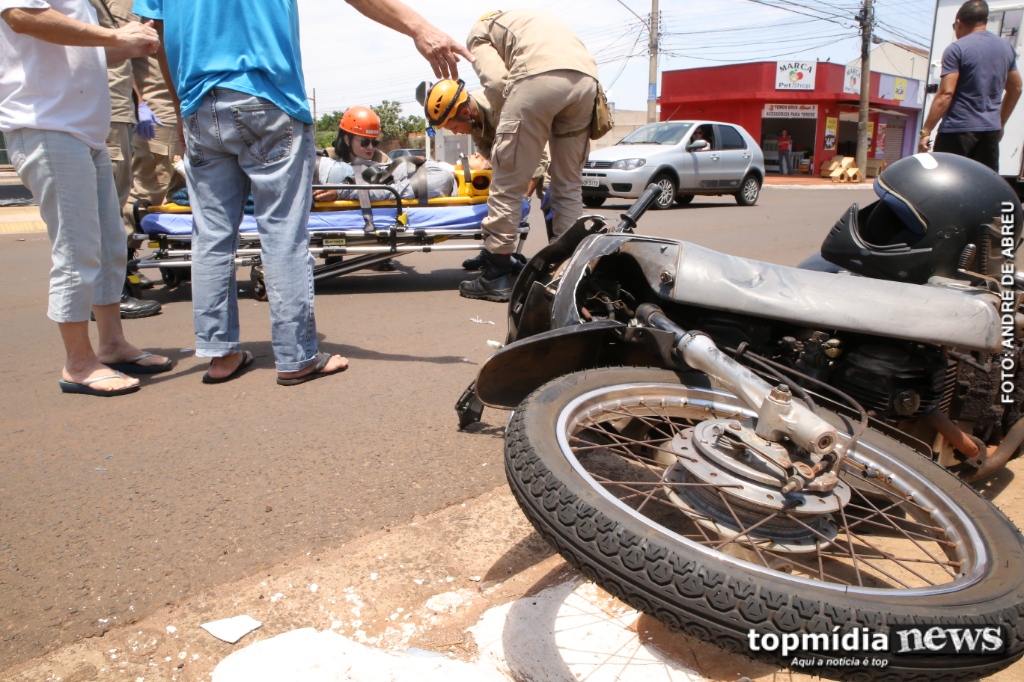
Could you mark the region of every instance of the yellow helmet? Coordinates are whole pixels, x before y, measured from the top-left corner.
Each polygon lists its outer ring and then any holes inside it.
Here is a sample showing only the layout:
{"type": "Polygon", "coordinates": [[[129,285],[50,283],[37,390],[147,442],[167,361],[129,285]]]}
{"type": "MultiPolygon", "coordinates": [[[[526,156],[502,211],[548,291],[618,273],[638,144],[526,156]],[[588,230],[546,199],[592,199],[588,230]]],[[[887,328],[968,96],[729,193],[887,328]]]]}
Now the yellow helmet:
{"type": "Polygon", "coordinates": [[[434,127],[442,127],[457,115],[459,108],[468,102],[469,96],[465,88],[465,83],[461,79],[457,81],[449,79],[444,79],[431,86],[421,102],[424,106],[425,114],[428,124],[434,127]]]}

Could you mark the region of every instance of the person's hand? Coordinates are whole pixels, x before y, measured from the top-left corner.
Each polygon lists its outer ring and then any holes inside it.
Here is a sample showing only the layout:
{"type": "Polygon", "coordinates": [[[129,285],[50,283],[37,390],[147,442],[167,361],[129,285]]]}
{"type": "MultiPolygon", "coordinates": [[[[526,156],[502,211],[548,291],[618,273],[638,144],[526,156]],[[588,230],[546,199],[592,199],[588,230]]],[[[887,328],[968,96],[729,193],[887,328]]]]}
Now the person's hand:
{"type": "Polygon", "coordinates": [[[128,58],[147,56],[157,51],[160,46],[160,40],[152,21],[148,21],[144,24],[137,22],[130,22],[119,28],[114,30],[116,43],[114,47],[128,58]]]}
{"type": "Polygon", "coordinates": [[[338,192],[334,190],[316,190],[313,194],[314,201],[321,202],[329,202],[338,200],[338,192]]]}
{"type": "Polygon", "coordinates": [[[416,48],[431,65],[436,77],[447,79],[458,79],[458,64],[460,54],[471,63],[476,60],[469,51],[445,33],[430,25],[417,33],[414,39],[416,48]]]}
{"type": "Polygon", "coordinates": [[[930,151],[930,144],[931,136],[927,135],[921,137],[919,142],[918,149],[918,153],[926,153],[930,151]]]}
{"type": "Polygon", "coordinates": [[[138,124],[135,131],[144,139],[149,140],[155,139],[155,126],[162,126],[164,125],[145,102],[141,102],[138,107],[138,124]]]}

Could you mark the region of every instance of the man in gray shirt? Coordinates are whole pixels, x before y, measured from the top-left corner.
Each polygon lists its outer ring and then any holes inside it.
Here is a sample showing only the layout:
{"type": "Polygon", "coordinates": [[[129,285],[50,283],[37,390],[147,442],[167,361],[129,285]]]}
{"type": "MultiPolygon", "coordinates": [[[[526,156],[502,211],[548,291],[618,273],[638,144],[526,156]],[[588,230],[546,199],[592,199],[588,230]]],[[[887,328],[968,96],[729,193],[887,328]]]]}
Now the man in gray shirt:
{"type": "Polygon", "coordinates": [[[1015,51],[1010,44],[986,29],[989,10],[985,0],[970,0],[960,7],[953,26],[957,40],[944,51],[940,83],[921,132],[919,151],[927,151],[929,139],[936,124],[941,120],[933,151],[952,153],[968,157],[998,171],[999,145],[1005,125],[1021,94],[1021,78],[1017,68],[1015,51]]]}

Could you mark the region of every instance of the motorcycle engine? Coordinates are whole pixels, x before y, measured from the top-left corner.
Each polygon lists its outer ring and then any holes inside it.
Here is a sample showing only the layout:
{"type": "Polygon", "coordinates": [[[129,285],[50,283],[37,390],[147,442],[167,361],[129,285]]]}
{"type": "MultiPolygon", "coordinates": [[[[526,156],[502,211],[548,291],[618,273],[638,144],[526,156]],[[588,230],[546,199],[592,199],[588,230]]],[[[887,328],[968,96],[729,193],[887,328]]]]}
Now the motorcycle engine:
{"type": "Polygon", "coordinates": [[[938,352],[919,348],[877,344],[865,344],[843,355],[834,368],[830,383],[857,400],[873,417],[892,423],[919,418],[937,404],[947,411],[956,385],[956,364],[942,357],[938,352]]]}

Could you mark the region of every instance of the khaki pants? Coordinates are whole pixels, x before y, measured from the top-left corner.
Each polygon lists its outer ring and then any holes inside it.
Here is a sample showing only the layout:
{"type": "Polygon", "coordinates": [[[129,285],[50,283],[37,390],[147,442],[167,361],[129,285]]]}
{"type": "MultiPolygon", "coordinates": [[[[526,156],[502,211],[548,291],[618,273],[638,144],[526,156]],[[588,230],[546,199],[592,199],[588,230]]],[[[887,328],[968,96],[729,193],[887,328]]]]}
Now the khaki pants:
{"type": "Polygon", "coordinates": [[[513,252],[521,215],[522,200],[541,159],[545,145],[550,139],[551,159],[549,170],[552,194],[552,207],[555,211],[554,234],[560,237],[582,213],[582,170],[589,151],[589,130],[597,89],[597,80],[581,72],[561,70],[539,74],[516,81],[511,86],[498,123],[492,155],[493,172],[488,203],[488,216],[484,221],[485,249],[492,253],[505,254],[513,252]]]}
{"type": "Polygon", "coordinates": [[[176,121],[157,129],[156,137],[152,140],[133,139],[132,170],[134,181],[128,201],[124,208],[125,220],[134,225],[133,209],[137,201],[143,210],[155,205],[162,205],[166,200],[170,188],[179,189],[184,186],[184,179],[176,174],[173,167],[173,157],[182,155],[179,146],[176,121]]]}
{"type": "MultiPolygon", "coordinates": [[[[134,125],[130,123],[118,122],[112,122],[108,131],[107,146],[113,168],[114,183],[120,207],[124,207],[128,200],[132,184],[132,152],[131,139],[134,129],[134,125]]],[[[134,230],[130,221],[125,221],[126,234],[130,237],[134,230]]]]}

